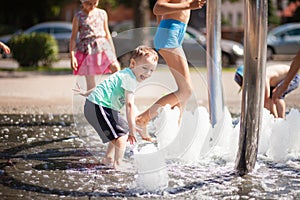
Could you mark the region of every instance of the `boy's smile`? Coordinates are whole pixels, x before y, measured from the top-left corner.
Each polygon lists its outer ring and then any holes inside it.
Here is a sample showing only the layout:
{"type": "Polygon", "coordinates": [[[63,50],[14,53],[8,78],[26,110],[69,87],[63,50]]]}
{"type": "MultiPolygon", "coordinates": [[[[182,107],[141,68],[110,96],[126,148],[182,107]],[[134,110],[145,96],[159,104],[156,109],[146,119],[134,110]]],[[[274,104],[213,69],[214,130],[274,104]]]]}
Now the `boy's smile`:
{"type": "Polygon", "coordinates": [[[152,57],[151,56],[147,56],[149,57],[138,59],[138,60],[131,63],[131,68],[136,77],[137,81],[140,82],[141,82],[152,76],[153,71],[156,69],[157,61],[154,61],[152,57]]]}

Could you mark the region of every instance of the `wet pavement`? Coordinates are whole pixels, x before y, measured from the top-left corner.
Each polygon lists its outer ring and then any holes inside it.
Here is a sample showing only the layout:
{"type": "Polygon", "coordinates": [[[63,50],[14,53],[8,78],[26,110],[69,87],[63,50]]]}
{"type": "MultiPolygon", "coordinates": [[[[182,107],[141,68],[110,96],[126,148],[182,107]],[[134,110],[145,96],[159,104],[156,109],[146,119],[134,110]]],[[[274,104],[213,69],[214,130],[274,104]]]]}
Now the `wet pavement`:
{"type": "MultiPolygon", "coordinates": [[[[221,158],[215,158],[215,161],[207,164],[191,165],[183,165],[176,163],[170,163],[168,168],[170,177],[169,188],[162,193],[149,194],[131,189],[136,179],[136,170],[133,166],[132,152],[128,149],[125,156],[125,162],[129,167],[124,171],[116,171],[101,165],[96,157],[86,147],[74,122],[73,108],[77,106],[72,90],[75,83],[84,81],[75,77],[71,73],[57,74],[0,72],[0,199],[6,200],[31,199],[169,199],[194,199],[198,197],[216,199],[232,199],[266,198],[275,199],[279,198],[290,199],[300,198],[299,181],[299,160],[295,159],[283,164],[276,164],[263,159],[259,160],[259,168],[258,172],[243,179],[238,178],[234,175],[232,166],[227,166],[221,158]]],[[[239,114],[241,94],[237,85],[233,80],[233,72],[223,71],[223,78],[224,96],[225,104],[232,113],[239,114]]],[[[204,70],[193,69],[192,76],[196,97],[199,105],[208,106],[206,75],[204,70]]],[[[149,83],[137,92],[137,104],[139,108],[149,104],[166,92],[165,88],[149,83]]],[[[287,106],[300,108],[300,90],[299,88],[286,98],[287,106]]],[[[154,80],[158,80],[173,83],[168,70],[160,69],[154,75],[154,80]]],[[[105,146],[100,146],[100,156],[105,153],[105,146]]],[[[60,66],[66,66],[69,60],[64,60],[60,66]]],[[[172,85],[167,89],[173,89],[172,85]]]]}

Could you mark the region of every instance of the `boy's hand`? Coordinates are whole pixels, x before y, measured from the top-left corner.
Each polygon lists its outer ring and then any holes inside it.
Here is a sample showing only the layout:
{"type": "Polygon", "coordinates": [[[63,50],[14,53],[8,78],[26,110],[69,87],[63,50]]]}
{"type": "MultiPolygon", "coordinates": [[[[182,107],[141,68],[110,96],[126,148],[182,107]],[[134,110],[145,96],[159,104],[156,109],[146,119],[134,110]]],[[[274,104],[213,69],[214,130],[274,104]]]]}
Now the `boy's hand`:
{"type": "Polygon", "coordinates": [[[195,9],[199,9],[203,7],[206,2],[206,0],[192,0],[190,3],[190,8],[191,10],[195,9]]]}
{"type": "Polygon", "coordinates": [[[88,96],[86,95],[87,91],[84,91],[77,82],[76,84],[76,88],[71,89],[74,91],[75,95],[77,95],[88,96]]]}
{"type": "Polygon", "coordinates": [[[272,98],[273,102],[277,102],[277,101],[287,89],[289,87],[283,84],[282,84],[278,86],[274,89],[273,88],[272,98]]]}
{"type": "Polygon", "coordinates": [[[136,141],[137,143],[137,141],[134,135],[130,134],[129,135],[127,141],[129,141],[132,146],[136,141]]]}

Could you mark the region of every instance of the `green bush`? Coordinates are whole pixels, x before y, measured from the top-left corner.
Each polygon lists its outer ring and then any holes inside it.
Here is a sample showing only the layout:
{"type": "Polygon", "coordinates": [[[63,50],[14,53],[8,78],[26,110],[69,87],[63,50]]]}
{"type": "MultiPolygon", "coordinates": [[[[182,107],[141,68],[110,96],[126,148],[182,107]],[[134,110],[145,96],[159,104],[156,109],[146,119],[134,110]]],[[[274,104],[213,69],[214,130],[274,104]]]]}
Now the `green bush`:
{"type": "Polygon", "coordinates": [[[23,34],[17,35],[11,38],[9,45],[11,49],[13,58],[18,62],[20,66],[39,66],[41,65],[46,66],[50,66],[55,61],[57,61],[58,55],[58,46],[56,41],[52,35],[44,33],[32,33],[30,34],[23,34]]]}

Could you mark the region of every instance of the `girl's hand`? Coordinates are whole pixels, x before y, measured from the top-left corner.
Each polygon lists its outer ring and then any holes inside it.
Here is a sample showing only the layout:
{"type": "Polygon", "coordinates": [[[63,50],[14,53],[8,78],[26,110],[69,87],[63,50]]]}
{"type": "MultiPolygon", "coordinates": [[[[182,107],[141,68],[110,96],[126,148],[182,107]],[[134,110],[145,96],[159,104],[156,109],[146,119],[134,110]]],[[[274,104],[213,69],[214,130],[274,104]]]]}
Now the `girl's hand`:
{"type": "Polygon", "coordinates": [[[129,141],[132,146],[135,142],[137,142],[137,141],[134,135],[133,134],[129,134],[127,141],[129,141]]]}
{"type": "Polygon", "coordinates": [[[77,60],[75,56],[72,56],[71,59],[71,68],[75,71],[79,70],[78,69],[78,65],[77,60]]]}
{"type": "Polygon", "coordinates": [[[71,89],[73,90],[75,95],[78,95],[87,96],[87,91],[83,90],[77,82],[76,84],[76,88],[71,89]]]}

